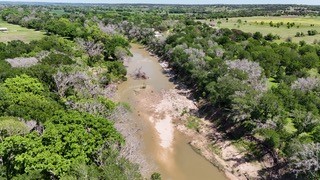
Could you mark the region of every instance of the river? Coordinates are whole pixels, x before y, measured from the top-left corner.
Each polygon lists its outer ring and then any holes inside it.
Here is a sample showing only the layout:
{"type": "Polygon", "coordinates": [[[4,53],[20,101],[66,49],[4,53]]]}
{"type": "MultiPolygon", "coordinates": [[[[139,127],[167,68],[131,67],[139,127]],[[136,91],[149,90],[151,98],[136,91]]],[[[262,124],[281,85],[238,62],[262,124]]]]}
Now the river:
{"type": "Polygon", "coordinates": [[[127,80],[119,85],[117,92],[118,101],[128,103],[131,107],[132,110],[130,114],[141,131],[139,133],[141,134],[142,148],[143,153],[150,165],[153,164],[152,170],[160,173],[163,180],[223,180],[227,179],[224,174],[209,162],[193,150],[188,143],[188,138],[177,130],[173,129],[172,145],[168,148],[160,146],[161,140],[160,142],[159,133],[150,119],[152,112],[148,107],[153,105],[152,102],[146,106],[142,101],[137,100],[137,91],[143,87],[147,87],[152,90],[152,93],[157,94],[164,91],[168,91],[174,88],[175,86],[163,72],[162,68],[155,57],[151,56],[141,45],[136,44],[132,44],[131,52],[133,56],[126,64],[128,73],[127,80]],[[130,75],[139,68],[150,78],[142,80],[133,79],[130,75]]]}

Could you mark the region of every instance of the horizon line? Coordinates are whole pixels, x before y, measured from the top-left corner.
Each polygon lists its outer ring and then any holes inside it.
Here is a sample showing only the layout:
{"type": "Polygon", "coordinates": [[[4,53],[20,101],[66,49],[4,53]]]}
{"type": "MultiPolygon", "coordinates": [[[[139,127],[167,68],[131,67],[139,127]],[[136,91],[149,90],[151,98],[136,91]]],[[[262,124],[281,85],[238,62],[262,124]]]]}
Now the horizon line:
{"type": "Polygon", "coordinates": [[[268,4],[264,3],[258,3],[254,4],[246,3],[241,4],[237,3],[238,4],[222,3],[215,3],[217,4],[209,3],[201,3],[197,4],[189,3],[171,3],[173,4],[167,3],[140,3],[136,2],[130,3],[117,3],[99,2],[57,2],[39,1],[0,1],[0,4],[7,3],[17,3],[15,4],[24,3],[36,3],[55,4],[95,4],[118,5],[295,5],[302,6],[300,5],[311,6],[320,6],[320,4],[303,4],[277,3],[272,3],[268,4]]]}

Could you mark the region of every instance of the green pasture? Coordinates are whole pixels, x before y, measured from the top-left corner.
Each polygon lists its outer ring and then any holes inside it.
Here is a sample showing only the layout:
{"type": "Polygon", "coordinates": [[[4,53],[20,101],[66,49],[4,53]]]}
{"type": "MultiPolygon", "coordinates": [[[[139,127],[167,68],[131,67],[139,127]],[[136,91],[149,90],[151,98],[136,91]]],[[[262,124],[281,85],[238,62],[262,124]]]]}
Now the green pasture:
{"type": "MultiPolygon", "coordinates": [[[[304,17],[300,16],[281,16],[277,17],[271,16],[261,16],[257,17],[241,17],[225,19],[221,19],[215,20],[216,27],[221,28],[239,29],[245,32],[249,32],[253,33],[258,31],[265,35],[269,33],[276,34],[281,37],[281,41],[285,41],[289,37],[291,37],[293,42],[298,42],[303,40],[309,43],[313,43],[315,40],[320,41],[320,34],[314,36],[308,36],[308,30],[316,30],[319,34],[320,32],[320,17],[312,17],[308,16],[304,17]],[[284,22],[280,27],[271,27],[269,23],[272,21],[274,24],[284,22]],[[297,32],[302,32],[306,35],[303,37],[295,37],[297,32]],[[296,24],[292,28],[287,28],[287,22],[296,24]],[[221,21],[221,24],[217,22],[221,21]],[[261,24],[262,21],[265,24],[261,24]]],[[[209,23],[209,20],[205,21],[209,23]]]]}
{"type": "Polygon", "coordinates": [[[44,32],[36,31],[22,27],[18,25],[16,25],[10,24],[2,20],[0,20],[0,28],[8,28],[8,32],[0,32],[0,42],[6,42],[14,40],[20,40],[25,42],[29,42],[33,40],[41,39],[44,35],[45,34],[44,32]]]}
{"type": "Polygon", "coordinates": [[[54,10],[50,11],[51,14],[55,14],[60,15],[66,14],[67,13],[63,10],[57,9],[58,10],[54,10]]]}

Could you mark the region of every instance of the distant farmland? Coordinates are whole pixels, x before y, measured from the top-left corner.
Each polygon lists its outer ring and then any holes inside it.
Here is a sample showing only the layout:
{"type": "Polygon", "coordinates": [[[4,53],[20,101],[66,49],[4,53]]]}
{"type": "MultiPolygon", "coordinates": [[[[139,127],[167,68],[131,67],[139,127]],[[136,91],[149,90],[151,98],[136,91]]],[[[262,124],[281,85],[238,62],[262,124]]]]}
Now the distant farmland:
{"type": "Polygon", "coordinates": [[[319,34],[312,36],[308,36],[308,30],[315,30],[320,33],[320,18],[316,17],[288,16],[282,16],[278,17],[270,16],[264,17],[266,16],[260,16],[258,17],[241,17],[225,19],[221,19],[215,20],[216,27],[221,28],[239,29],[245,32],[249,32],[254,33],[258,31],[265,35],[269,33],[276,34],[280,36],[282,41],[284,41],[291,37],[293,42],[298,42],[303,40],[309,43],[313,43],[315,40],[320,42],[320,34],[319,34]],[[298,31],[300,34],[301,32],[306,36],[300,37],[295,37],[298,31]],[[288,28],[288,22],[292,27],[288,28]],[[273,24],[272,28],[270,24],[273,24]]]}
{"type": "Polygon", "coordinates": [[[0,32],[0,42],[6,42],[14,40],[20,40],[25,42],[29,42],[33,40],[41,39],[44,35],[44,32],[37,31],[30,29],[25,28],[18,25],[16,25],[10,24],[2,20],[0,20],[0,28],[6,28],[9,30],[6,32],[0,32]]]}

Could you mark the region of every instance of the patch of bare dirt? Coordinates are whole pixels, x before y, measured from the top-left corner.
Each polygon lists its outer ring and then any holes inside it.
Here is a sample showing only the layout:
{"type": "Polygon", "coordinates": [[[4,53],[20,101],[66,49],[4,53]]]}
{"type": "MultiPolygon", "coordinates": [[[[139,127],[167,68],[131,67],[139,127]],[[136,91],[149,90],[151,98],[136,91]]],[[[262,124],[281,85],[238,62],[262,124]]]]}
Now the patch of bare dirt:
{"type": "MultiPolygon", "coordinates": [[[[186,109],[195,109],[196,107],[193,102],[188,100],[186,96],[176,95],[177,91],[176,89],[172,89],[168,91],[162,91],[159,93],[155,91],[149,87],[144,88],[146,89],[140,89],[137,93],[137,98],[140,102],[138,104],[142,105],[144,109],[148,109],[151,115],[149,119],[154,124],[159,136],[160,140],[160,145],[164,148],[171,148],[174,138],[174,127],[173,120],[180,117],[182,112],[186,109]]],[[[179,91],[180,94],[183,91],[179,91]]]]}

